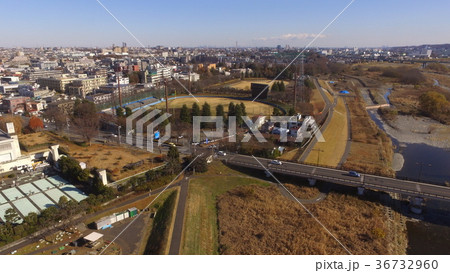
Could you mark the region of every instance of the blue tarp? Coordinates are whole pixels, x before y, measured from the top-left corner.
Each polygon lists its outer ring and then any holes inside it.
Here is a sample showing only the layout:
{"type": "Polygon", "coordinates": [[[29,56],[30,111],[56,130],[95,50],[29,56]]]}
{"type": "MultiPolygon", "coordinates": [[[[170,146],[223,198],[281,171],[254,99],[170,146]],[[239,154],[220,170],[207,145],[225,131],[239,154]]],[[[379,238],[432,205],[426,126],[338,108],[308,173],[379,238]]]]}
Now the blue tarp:
{"type": "Polygon", "coordinates": [[[345,94],[349,94],[350,92],[346,90],[343,90],[338,93],[345,94]]]}

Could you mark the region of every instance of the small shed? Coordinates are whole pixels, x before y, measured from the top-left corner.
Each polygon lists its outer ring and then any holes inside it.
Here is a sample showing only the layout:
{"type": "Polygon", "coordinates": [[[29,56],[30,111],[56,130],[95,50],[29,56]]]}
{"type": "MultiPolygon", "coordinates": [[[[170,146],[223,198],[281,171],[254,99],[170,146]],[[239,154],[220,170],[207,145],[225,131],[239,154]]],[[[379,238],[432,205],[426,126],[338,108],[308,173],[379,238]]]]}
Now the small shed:
{"type": "Polygon", "coordinates": [[[91,233],[83,238],[86,242],[91,243],[93,243],[99,241],[104,235],[100,233],[94,232],[91,233]]]}
{"type": "Polygon", "coordinates": [[[138,211],[137,212],[137,208],[133,207],[133,208],[128,209],[129,215],[129,217],[133,217],[137,215],[138,211]]]}

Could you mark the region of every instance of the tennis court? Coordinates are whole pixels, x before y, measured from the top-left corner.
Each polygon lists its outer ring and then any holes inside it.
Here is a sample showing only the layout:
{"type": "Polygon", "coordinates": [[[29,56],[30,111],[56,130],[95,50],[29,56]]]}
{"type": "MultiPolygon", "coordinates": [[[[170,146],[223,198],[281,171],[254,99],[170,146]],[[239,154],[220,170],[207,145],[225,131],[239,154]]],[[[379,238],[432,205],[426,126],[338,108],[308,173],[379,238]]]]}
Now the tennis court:
{"type": "Polygon", "coordinates": [[[56,186],[62,186],[70,183],[67,182],[67,181],[60,177],[60,176],[57,175],[52,177],[47,177],[47,181],[48,180],[53,184],[56,186]]]}
{"type": "Polygon", "coordinates": [[[43,191],[49,190],[50,189],[55,188],[55,186],[45,179],[39,179],[41,180],[34,181],[33,184],[37,186],[37,187],[43,191]]]}
{"type": "Polygon", "coordinates": [[[29,197],[41,210],[45,209],[51,206],[55,206],[55,203],[42,193],[38,193],[30,196],[29,197]]]}
{"type": "Polygon", "coordinates": [[[85,193],[59,176],[54,176],[43,179],[39,179],[33,182],[25,183],[9,189],[0,190],[0,217],[4,222],[4,214],[6,210],[10,208],[14,209],[22,216],[27,216],[30,212],[34,212],[38,214],[43,210],[52,206],[56,206],[61,197],[64,196],[70,200],[80,202],[88,197],[85,193]]]}
{"type": "Polygon", "coordinates": [[[12,188],[4,190],[1,192],[11,201],[13,201],[22,197],[24,197],[25,196],[21,193],[15,188],[12,188]]]}
{"type": "Polygon", "coordinates": [[[2,204],[4,205],[0,205],[0,219],[4,222],[6,221],[4,216],[7,209],[8,210],[10,208],[11,208],[13,207],[9,204],[2,204]]]}
{"type": "Polygon", "coordinates": [[[36,188],[33,184],[29,183],[26,184],[24,184],[17,187],[20,188],[21,191],[27,195],[35,194],[36,193],[40,192],[40,190],[36,188]]]}
{"type": "Polygon", "coordinates": [[[88,197],[85,193],[75,187],[75,186],[68,184],[60,188],[59,189],[71,197],[76,201],[79,202],[87,198],[88,197]]]}
{"type": "Polygon", "coordinates": [[[18,209],[23,216],[27,216],[30,212],[34,212],[38,214],[40,213],[38,209],[26,198],[23,198],[12,202],[17,209],[18,209]]]}
{"type": "Polygon", "coordinates": [[[8,201],[4,198],[2,194],[0,194],[0,204],[8,203],[6,202],[8,201]]]}
{"type": "Polygon", "coordinates": [[[51,189],[45,192],[55,203],[55,204],[59,202],[60,197],[64,196],[68,198],[70,201],[70,197],[69,197],[66,195],[60,190],[55,188],[56,189],[51,189]]]}

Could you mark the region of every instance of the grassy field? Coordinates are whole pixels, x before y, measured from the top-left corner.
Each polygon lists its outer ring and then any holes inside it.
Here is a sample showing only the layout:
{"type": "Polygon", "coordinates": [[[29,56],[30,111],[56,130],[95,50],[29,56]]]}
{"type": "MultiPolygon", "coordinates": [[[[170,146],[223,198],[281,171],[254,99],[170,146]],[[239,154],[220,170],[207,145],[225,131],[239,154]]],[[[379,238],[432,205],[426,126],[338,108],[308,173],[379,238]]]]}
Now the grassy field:
{"type": "MultiPolygon", "coordinates": [[[[189,255],[198,254],[218,254],[218,239],[216,200],[218,196],[237,186],[254,184],[267,186],[269,184],[253,178],[241,177],[227,173],[227,175],[220,175],[222,172],[231,170],[219,163],[214,163],[220,165],[211,169],[207,174],[199,176],[191,180],[189,184],[189,188],[183,238],[181,249],[181,254],[189,255]]],[[[230,173],[237,173],[233,171],[230,173]]]]}
{"type": "Polygon", "coordinates": [[[299,149],[300,148],[296,148],[294,149],[286,152],[286,151],[277,159],[292,161],[290,160],[294,161],[297,160],[300,155],[299,153],[298,155],[299,149]]]}
{"type": "MultiPolygon", "coordinates": [[[[263,187],[254,185],[235,188],[220,196],[217,204],[218,212],[220,254],[241,255],[275,255],[279,254],[298,255],[317,255],[348,254],[312,217],[308,216],[304,209],[297,203],[277,194],[278,190],[275,186],[263,187]]],[[[324,201],[318,203],[306,205],[311,212],[354,254],[398,254],[389,252],[389,228],[387,224],[388,220],[381,205],[360,199],[356,196],[337,193],[330,193],[324,201]]]]}
{"type": "MultiPolygon", "coordinates": [[[[329,81],[322,80],[318,80],[319,83],[321,87],[334,93],[335,93],[335,89],[334,91],[333,89],[328,82],[329,81]]],[[[332,100],[333,102],[333,97],[329,92],[325,92],[325,93],[331,102],[332,100]]]]}
{"type": "Polygon", "coordinates": [[[21,144],[32,147],[33,146],[41,145],[51,143],[57,143],[61,140],[60,139],[52,135],[45,132],[36,132],[38,133],[25,134],[21,135],[19,139],[21,144]]]}
{"type": "Polygon", "coordinates": [[[347,111],[342,97],[339,97],[333,115],[329,124],[324,132],[322,132],[325,142],[317,142],[305,161],[307,163],[311,163],[336,167],[340,161],[344,153],[348,137],[348,128],[347,111]]]}
{"type": "MultiPolygon", "coordinates": [[[[162,206],[167,199],[174,191],[178,191],[179,193],[179,187],[174,187],[176,188],[168,189],[162,193],[161,194],[154,202],[150,207],[150,211],[155,211],[162,206]]],[[[145,230],[144,229],[140,247],[138,253],[140,254],[144,254],[147,243],[149,240],[150,235],[152,231],[153,221],[150,222],[151,225],[147,226],[145,230]]],[[[136,208],[145,207],[153,200],[154,200],[154,196],[141,204],[139,203],[134,206],[136,208]]],[[[169,242],[170,241],[167,241],[166,248],[168,251],[169,242]]],[[[170,231],[173,227],[173,223],[172,222],[171,224],[170,231]]],[[[175,210],[173,210],[173,213],[175,213],[175,210]]],[[[169,233],[171,234],[171,230],[169,233]]]]}
{"type": "MultiPolygon", "coordinates": [[[[214,116],[216,107],[216,106],[220,104],[224,106],[225,113],[227,112],[229,103],[232,102],[235,104],[239,104],[243,102],[245,104],[246,108],[247,115],[251,116],[260,115],[271,115],[273,111],[273,106],[268,105],[261,103],[242,100],[236,100],[224,98],[206,97],[198,97],[198,102],[194,98],[191,97],[187,98],[182,98],[169,101],[169,108],[181,108],[185,103],[191,110],[193,102],[197,102],[200,107],[206,102],[211,105],[211,111],[214,116]]],[[[158,109],[164,109],[166,104],[161,103],[155,106],[158,109]]]]}
{"type": "Polygon", "coordinates": [[[82,147],[75,145],[69,145],[69,154],[80,162],[85,162],[89,168],[94,167],[102,169],[109,169],[112,171],[113,179],[116,180],[141,172],[160,165],[160,163],[153,163],[151,159],[159,155],[150,153],[146,151],[135,148],[128,148],[116,146],[110,146],[98,144],[93,144],[87,147],[82,147]],[[126,170],[122,168],[128,164],[137,162],[143,160],[145,163],[133,170],[126,170]]]}
{"type": "Polygon", "coordinates": [[[76,144],[52,133],[44,131],[36,133],[24,135],[20,136],[20,142],[24,145],[31,147],[40,147],[39,145],[44,146],[41,148],[47,148],[46,144],[51,143],[59,144],[61,148],[68,152],[69,155],[81,162],[86,163],[88,168],[95,167],[99,169],[108,169],[111,171],[113,180],[118,180],[160,165],[160,163],[153,163],[152,157],[153,158],[160,155],[150,153],[144,150],[133,148],[99,144],[92,144],[84,147],[76,144]],[[126,170],[122,168],[127,164],[137,162],[143,160],[144,164],[132,170],[126,170]]]}
{"type": "MultiPolygon", "coordinates": [[[[237,170],[231,169],[220,162],[213,162],[207,173],[199,175],[190,181],[186,211],[186,215],[181,249],[181,253],[186,255],[203,254],[219,254],[217,211],[217,200],[221,195],[230,190],[240,186],[256,185],[264,187],[270,186],[271,184],[255,177],[248,176],[245,171],[241,172],[237,170]]],[[[280,175],[277,176],[296,197],[302,199],[314,199],[319,193],[319,188],[306,186],[296,178],[280,175]]],[[[275,195],[282,196],[278,190],[275,195]]]]}
{"type": "MultiPolygon", "coordinates": [[[[247,79],[243,80],[241,80],[237,82],[233,82],[233,83],[227,85],[227,87],[236,88],[234,89],[250,90],[251,86],[251,83],[254,83],[267,84],[271,83],[271,80],[265,79],[253,79],[255,80],[247,79]]],[[[287,81],[283,81],[286,87],[289,83],[288,81],[287,81]]],[[[272,87],[273,83],[270,85],[270,89],[272,87]]]]}
{"type": "Polygon", "coordinates": [[[313,105],[314,109],[314,114],[317,114],[322,112],[325,107],[325,102],[320,92],[317,88],[313,88],[315,89],[312,89],[312,96],[310,102],[313,105]]]}
{"type": "Polygon", "coordinates": [[[148,238],[147,244],[145,249],[144,254],[155,255],[168,254],[170,244],[170,240],[172,232],[173,221],[175,217],[174,215],[176,210],[175,209],[177,202],[177,192],[171,192],[158,208],[157,213],[153,222],[151,232],[148,238]]]}

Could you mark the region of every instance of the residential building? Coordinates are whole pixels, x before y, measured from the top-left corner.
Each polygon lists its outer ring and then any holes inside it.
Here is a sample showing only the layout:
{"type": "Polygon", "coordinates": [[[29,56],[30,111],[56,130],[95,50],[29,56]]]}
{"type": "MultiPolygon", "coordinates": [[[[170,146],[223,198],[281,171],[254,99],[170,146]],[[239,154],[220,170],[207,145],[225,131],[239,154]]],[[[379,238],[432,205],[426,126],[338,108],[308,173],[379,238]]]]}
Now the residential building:
{"type": "Polygon", "coordinates": [[[90,95],[86,97],[87,99],[91,101],[95,104],[103,104],[111,101],[112,99],[112,93],[99,93],[91,95],[90,95]]]}
{"type": "Polygon", "coordinates": [[[7,128],[7,132],[4,132],[4,131],[0,129],[0,163],[16,160],[17,158],[21,156],[21,153],[17,135],[15,133],[14,127],[13,123],[8,123],[6,124],[7,128]]]}
{"type": "Polygon", "coordinates": [[[19,87],[19,84],[4,84],[6,85],[0,84],[0,93],[2,94],[13,93],[17,91],[19,87]]]}
{"type": "Polygon", "coordinates": [[[10,83],[16,82],[14,83],[16,83],[20,81],[20,78],[16,76],[4,76],[6,77],[1,77],[1,82],[10,83]]]}
{"type": "Polygon", "coordinates": [[[102,85],[104,85],[108,82],[106,77],[93,77],[91,78],[77,79],[72,81],[71,85],[68,86],[66,90],[68,94],[77,95],[81,96],[81,97],[85,98],[87,94],[91,93],[94,89],[96,89],[102,85]]]}
{"type": "Polygon", "coordinates": [[[68,85],[70,85],[73,81],[77,79],[78,78],[67,78],[63,77],[57,78],[49,77],[51,78],[39,78],[37,81],[38,84],[43,87],[47,87],[48,89],[53,90],[60,92],[66,92],[67,90],[68,85]]]}
{"type": "Polygon", "coordinates": [[[43,98],[47,97],[52,96],[56,93],[55,92],[48,89],[49,88],[43,89],[39,89],[39,86],[24,85],[20,85],[18,89],[18,92],[20,96],[35,98],[43,98]]]}
{"type": "Polygon", "coordinates": [[[39,70],[35,71],[31,71],[24,74],[24,79],[32,81],[35,81],[40,78],[49,78],[51,77],[56,78],[60,78],[62,74],[62,71],[60,70],[39,70]]]}
{"type": "Polygon", "coordinates": [[[169,68],[165,68],[161,67],[162,68],[151,69],[149,74],[150,82],[156,85],[162,84],[164,81],[165,80],[171,81],[171,71],[169,68]]]}
{"type": "Polygon", "coordinates": [[[38,63],[40,64],[39,65],[40,69],[44,70],[48,70],[53,69],[57,67],[58,67],[58,63],[55,61],[42,61],[38,63]]]}
{"type": "Polygon", "coordinates": [[[10,97],[8,98],[4,98],[2,101],[2,109],[3,111],[8,113],[25,112],[27,107],[26,103],[29,101],[29,97],[10,97]]]}

